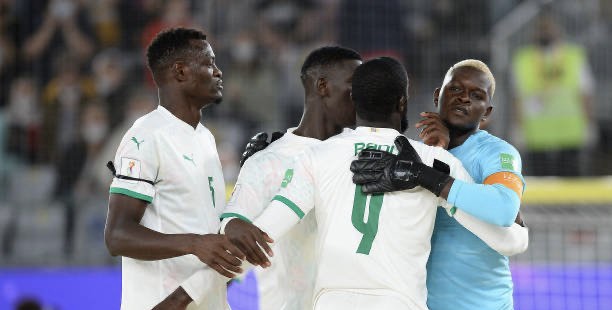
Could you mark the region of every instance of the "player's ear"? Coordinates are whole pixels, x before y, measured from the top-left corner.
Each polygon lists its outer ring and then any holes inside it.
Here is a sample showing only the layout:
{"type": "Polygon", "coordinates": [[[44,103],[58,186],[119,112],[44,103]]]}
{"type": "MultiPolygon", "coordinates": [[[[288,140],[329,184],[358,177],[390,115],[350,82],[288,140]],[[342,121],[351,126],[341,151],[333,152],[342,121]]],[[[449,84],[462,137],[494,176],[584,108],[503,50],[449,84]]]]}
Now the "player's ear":
{"type": "Polygon", "coordinates": [[[316,89],[319,96],[323,97],[327,97],[329,94],[329,90],[327,86],[327,82],[328,83],[326,79],[322,77],[321,77],[316,80],[316,89]]]}
{"type": "Polygon", "coordinates": [[[184,81],[187,79],[187,75],[189,70],[189,68],[185,63],[184,61],[177,61],[172,65],[171,69],[172,77],[178,81],[184,81]]]}
{"type": "Polygon", "coordinates": [[[404,94],[404,96],[401,96],[398,102],[397,109],[398,112],[403,113],[406,108],[407,108],[407,98],[404,94]]]}
{"type": "Polygon", "coordinates": [[[488,118],[491,114],[493,110],[493,106],[489,105],[486,109],[485,113],[483,115],[483,119],[486,118],[488,118]]]}
{"type": "Polygon", "coordinates": [[[438,105],[439,99],[441,88],[437,87],[439,88],[436,88],[433,94],[434,107],[439,108],[439,103],[438,105]]]}

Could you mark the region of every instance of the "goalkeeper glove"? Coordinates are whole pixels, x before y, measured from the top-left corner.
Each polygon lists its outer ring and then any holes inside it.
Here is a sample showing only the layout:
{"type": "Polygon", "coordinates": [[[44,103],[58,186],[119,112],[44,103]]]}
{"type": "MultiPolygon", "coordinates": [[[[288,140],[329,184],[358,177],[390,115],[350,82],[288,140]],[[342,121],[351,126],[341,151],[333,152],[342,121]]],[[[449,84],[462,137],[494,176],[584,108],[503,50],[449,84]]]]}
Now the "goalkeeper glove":
{"type": "Polygon", "coordinates": [[[240,161],[240,167],[242,167],[248,158],[259,151],[264,149],[271,143],[281,138],[285,134],[282,132],[273,132],[270,142],[267,142],[268,134],[264,132],[260,132],[253,136],[249,141],[245,147],[245,149],[241,156],[240,161]]]}
{"type": "Polygon", "coordinates": [[[453,180],[448,173],[449,169],[447,165],[439,161],[435,162],[436,169],[423,164],[421,158],[405,136],[398,136],[395,140],[395,144],[398,150],[397,155],[384,151],[371,149],[366,149],[360,152],[357,160],[352,162],[350,168],[353,173],[353,182],[358,185],[362,185],[362,191],[367,194],[388,192],[411,189],[417,186],[421,186],[426,189],[439,196],[444,186],[453,180]]]}

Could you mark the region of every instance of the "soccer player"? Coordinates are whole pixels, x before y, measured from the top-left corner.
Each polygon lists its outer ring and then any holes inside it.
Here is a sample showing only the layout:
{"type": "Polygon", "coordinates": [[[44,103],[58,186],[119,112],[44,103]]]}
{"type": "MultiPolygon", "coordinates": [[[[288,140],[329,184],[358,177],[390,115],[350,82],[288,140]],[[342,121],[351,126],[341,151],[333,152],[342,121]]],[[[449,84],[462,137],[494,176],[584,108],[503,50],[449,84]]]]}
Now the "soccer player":
{"type": "Polygon", "coordinates": [[[226,281],[240,271],[241,260],[245,255],[224,236],[216,234],[219,229],[219,218],[224,208],[224,181],[214,138],[200,122],[202,109],[222,100],[222,74],[215,62],[215,55],[204,34],[197,30],[178,28],[158,33],[147,49],[148,65],[157,84],[160,104],[157,109],[138,119],[121,140],[113,163],[108,163],[115,176],[110,188],[109,207],[105,231],[105,241],[111,255],[122,255],[122,309],[150,309],[157,305],[157,309],[207,309],[226,309],[226,281]]]}
{"type": "MultiPolygon", "coordinates": [[[[260,246],[269,251],[262,232],[267,233],[273,240],[278,240],[314,208],[317,225],[316,259],[317,273],[313,302],[315,309],[426,309],[426,264],[430,249],[430,240],[439,199],[432,193],[419,187],[396,193],[370,195],[363,194],[361,186],[354,186],[349,166],[361,150],[371,148],[394,151],[398,148],[407,160],[423,162],[427,165],[447,163],[451,175],[462,179],[471,180],[459,161],[443,149],[424,145],[400,135],[401,125],[406,118],[408,78],[404,67],[392,58],[382,57],[365,62],[355,70],[352,83],[352,97],[356,112],[356,130],[346,129],[340,134],[306,148],[295,160],[293,166],[285,171],[280,190],[260,216],[252,222],[256,225],[245,224],[238,238],[247,249],[243,250],[249,259],[259,262],[266,262],[255,255],[260,246]]],[[[235,235],[232,225],[225,226],[225,233],[235,235]]]]}
{"type": "MultiPolygon", "coordinates": [[[[399,167],[390,166],[392,154],[368,152],[353,165],[356,179],[366,193],[379,193],[406,189],[398,180],[419,182],[426,177],[443,180],[441,196],[456,207],[451,209],[450,216],[443,209],[439,208],[432,240],[432,248],[427,270],[428,306],[431,310],[452,309],[513,309],[512,282],[507,256],[526,250],[526,229],[513,225],[513,221],[522,222],[517,216],[524,187],[524,182],[521,172],[521,157],[513,146],[483,130],[479,130],[479,123],[490,115],[493,109],[491,102],[495,89],[495,79],[486,64],[476,60],[464,60],[451,67],[446,74],[441,87],[435,90],[434,102],[440,113],[423,113],[424,119],[415,126],[424,128],[420,135],[427,143],[445,146],[461,161],[477,184],[471,184],[435,173],[422,173],[414,169],[396,179],[391,178],[399,167]],[[508,239],[497,239],[490,245],[463,227],[452,216],[454,212],[455,217],[468,215],[497,226],[509,226],[508,239]],[[502,243],[507,245],[507,252],[494,249],[502,243]]],[[[487,237],[486,231],[481,235],[487,237]]]]}
{"type": "MultiPolygon", "coordinates": [[[[352,76],[356,67],[361,64],[361,56],[353,50],[341,47],[328,46],[316,49],[307,56],[301,68],[301,79],[304,89],[304,110],[300,124],[295,128],[289,128],[283,136],[270,145],[267,149],[256,154],[244,163],[235,186],[232,196],[222,217],[224,226],[228,227],[227,236],[240,247],[242,241],[235,238],[231,231],[239,233],[244,221],[230,220],[238,217],[250,222],[259,215],[273,198],[285,176],[285,172],[293,162],[293,158],[306,148],[341,132],[343,128],[355,126],[355,117],[354,106],[350,98],[352,76]]],[[[311,301],[315,272],[314,244],[316,224],[313,214],[307,216],[281,240],[275,244],[275,256],[270,267],[266,269],[259,267],[255,269],[258,287],[259,309],[312,309],[311,301]]]]}

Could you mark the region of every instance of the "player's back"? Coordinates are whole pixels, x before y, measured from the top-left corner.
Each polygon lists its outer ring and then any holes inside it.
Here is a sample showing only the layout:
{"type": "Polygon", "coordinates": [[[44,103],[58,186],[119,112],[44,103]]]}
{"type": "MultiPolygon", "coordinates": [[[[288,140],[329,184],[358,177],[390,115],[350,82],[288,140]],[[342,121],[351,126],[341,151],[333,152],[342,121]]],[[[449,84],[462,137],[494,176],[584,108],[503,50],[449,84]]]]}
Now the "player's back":
{"type": "MultiPolygon", "coordinates": [[[[431,238],[438,200],[432,193],[420,187],[405,191],[373,195],[362,194],[360,186],[353,185],[350,164],[360,150],[372,147],[396,153],[394,139],[400,134],[396,130],[360,127],[355,130],[346,130],[342,133],[310,148],[308,152],[311,159],[311,171],[314,182],[314,203],[319,232],[317,243],[318,270],[315,294],[319,301],[325,302],[327,294],[335,294],[339,291],[356,292],[391,297],[403,308],[414,309],[426,309],[426,263],[429,255],[431,238]]],[[[444,161],[453,168],[459,163],[447,151],[410,140],[425,164],[432,165],[434,158],[444,161]]]]}
{"type": "MultiPolygon", "coordinates": [[[[265,269],[259,267],[255,268],[257,281],[259,309],[306,309],[311,308],[311,298],[314,285],[314,276],[316,268],[314,261],[314,243],[316,232],[316,223],[314,219],[314,214],[310,214],[274,244],[275,256],[271,258],[272,266],[265,269]]],[[[296,128],[289,128],[283,136],[271,144],[265,149],[255,154],[247,160],[241,170],[230,200],[222,217],[237,217],[245,218],[251,221],[261,213],[276,193],[282,182],[286,171],[292,165],[294,157],[311,145],[321,143],[318,139],[300,136],[293,133],[296,128]]]]}

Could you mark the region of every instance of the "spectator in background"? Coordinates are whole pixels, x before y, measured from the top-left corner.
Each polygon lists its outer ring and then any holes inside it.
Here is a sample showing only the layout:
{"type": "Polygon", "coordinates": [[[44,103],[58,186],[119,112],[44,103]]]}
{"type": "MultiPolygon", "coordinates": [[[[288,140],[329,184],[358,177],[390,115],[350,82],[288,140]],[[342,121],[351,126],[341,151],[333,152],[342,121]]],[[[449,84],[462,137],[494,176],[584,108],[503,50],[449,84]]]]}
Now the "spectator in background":
{"type": "Polygon", "coordinates": [[[63,204],[65,209],[64,244],[64,252],[68,258],[73,254],[73,246],[76,212],[75,206],[77,198],[75,194],[79,191],[83,192],[84,183],[78,184],[79,180],[82,180],[82,175],[87,171],[95,168],[92,163],[101,149],[108,132],[108,118],[104,103],[100,102],[90,102],[84,106],[80,115],[80,122],[78,138],[67,146],[63,151],[56,163],[56,187],[54,192],[55,198],[63,204]]]}
{"type": "MultiPolygon", "coordinates": [[[[161,8],[161,14],[158,18],[152,19],[149,23],[145,25],[141,37],[141,49],[144,50],[156,35],[156,34],[165,29],[181,27],[194,27],[194,25],[191,14],[191,6],[188,0],[167,0],[161,8]]],[[[144,73],[150,86],[155,87],[154,82],[150,72],[144,67],[145,72],[144,73]]]]}
{"type": "Polygon", "coordinates": [[[95,46],[90,23],[80,0],[25,0],[19,2],[19,9],[20,32],[23,37],[23,42],[22,46],[24,57],[23,61],[28,64],[26,69],[37,74],[44,85],[52,77],[52,60],[54,56],[67,50],[73,53],[70,62],[82,64],[92,56],[95,46]]]}
{"type": "Polygon", "coordinates": [[[118,9],[119,19],[121,26],[121,48],[124,50],[138,51],[143,43],[141,41],[142,31],[147,24],[158,16],[162,6],[161,0],[143,0],[141,1],[118,1],[118,9]]]}
{"type": "Polygon", "coordinates": [[[518,49],[514,56],[512,66],[514,76],[516,121],[525,145],[526,175],[549,175],[576,176],[580,174],[579,156],[581,151],[587,144],[595,123],[591,105],[594,81],[588,62],[586,51],[581,46],[564,41],[560,27],[550,15],[542,15],[537,21],[534,36],[534,43],[518,49]]]}
{"type": "Polygon", "coordinates": [[[117,49],[106,49],[97,54],[92,61],[93,86],[95,87],[95,96],[105,102],[108,115],[114,115],[110,120],[110,129],[114,128],[123,121],[126,108],[125,101],[128,95],[129,89],[132,85],[125,82],[127,71],[123,59],[123,54],[117,49]]]}
{"type": "Polygon", "coordinates": [[[14,65],[16,60],[15,31],[16,22],[14,12],[14,2],[9,0],[0,0],[0,108],[7,102],[7,97],[14,73],[14,65]]]}
{"type": "Polygon", "coordinates": [[[380,56],[390,56],[399,59],[404,59],[403,47],[407,40],[402,22],[403,11],[399,0],[380,1],[360,0],[343,0],[340,5],[338,12],[339,34],[338,40],[340,45],[346,46],[354,49],[360,52],[363,56],[364,60],[380,56]]]}
{"type": "Polygon", "coordinates": [[[101,48],[115,47],[119,46],[123,29],[121,28],[119,11],[119,0],[99,0],[95,1],[87,1],[89,17],[91,20],[96,40],[101,48]]]}
{"type": "Polygon", "coordinates": [[[318,15],[319,3],[313,0],[300,1],[294,0],[261,0],[255,4],[259,43],[264,46],[268,57],[265,61],[271,63],[277,71],[277,88],[280,105],[281,119],[284,128],[292,124],[299,123],[303,108],[303,89],[300,80],[294,75],[300,68],[302,60],[312,48],[318,35],[329,30],[313,28],[311,24],[318,25],[320,20],[318,15]]]}
{"type": "Polygon", "coordinates": [[[55,75],[44,88],[43,93],[43,122],[42,157],[44,161],[51,161],[68,146],[73,143],[77,136],[79,115],[82,104],[95,96],[95,88],[91,79],[86,77],[81,74],[79,64],[73,61],[73,56],[69,53],[61,53],[55,57],[53,66],[55,75]]]}
{"type": "Polygon", "coordinates": [[[8,153],[28,163],[33,163],[37,161],[37,154],[39,153],[41,121],[39,91],[34,80],[30,77],[23,76],[15,79],[12,83],[8,102],[7,117],[7,122],[8,132],[6,149],[8,153]]]}
{"type": "Polygon", "coordinates": [[[227,86],[227,105],[219,108],[225,112],[230,113],[242,123],[252,128],[245,128],[250,132],[254,130],[256,125],[276,126],[267,129],[276,129],[280,125],[274,123],[280,118],[277,114],[278,90],[274,86],[277,82],[278,77],[270,66],[266,66],[263,62],[264,60],[258,57],[261,48],[258,43],[256,35],[248,31],[243,31],[234,37],[230,51],[233,66],[227,71],[234,72],[240,72],[240,74],[230,75],[224,80],[227,86]]]}

